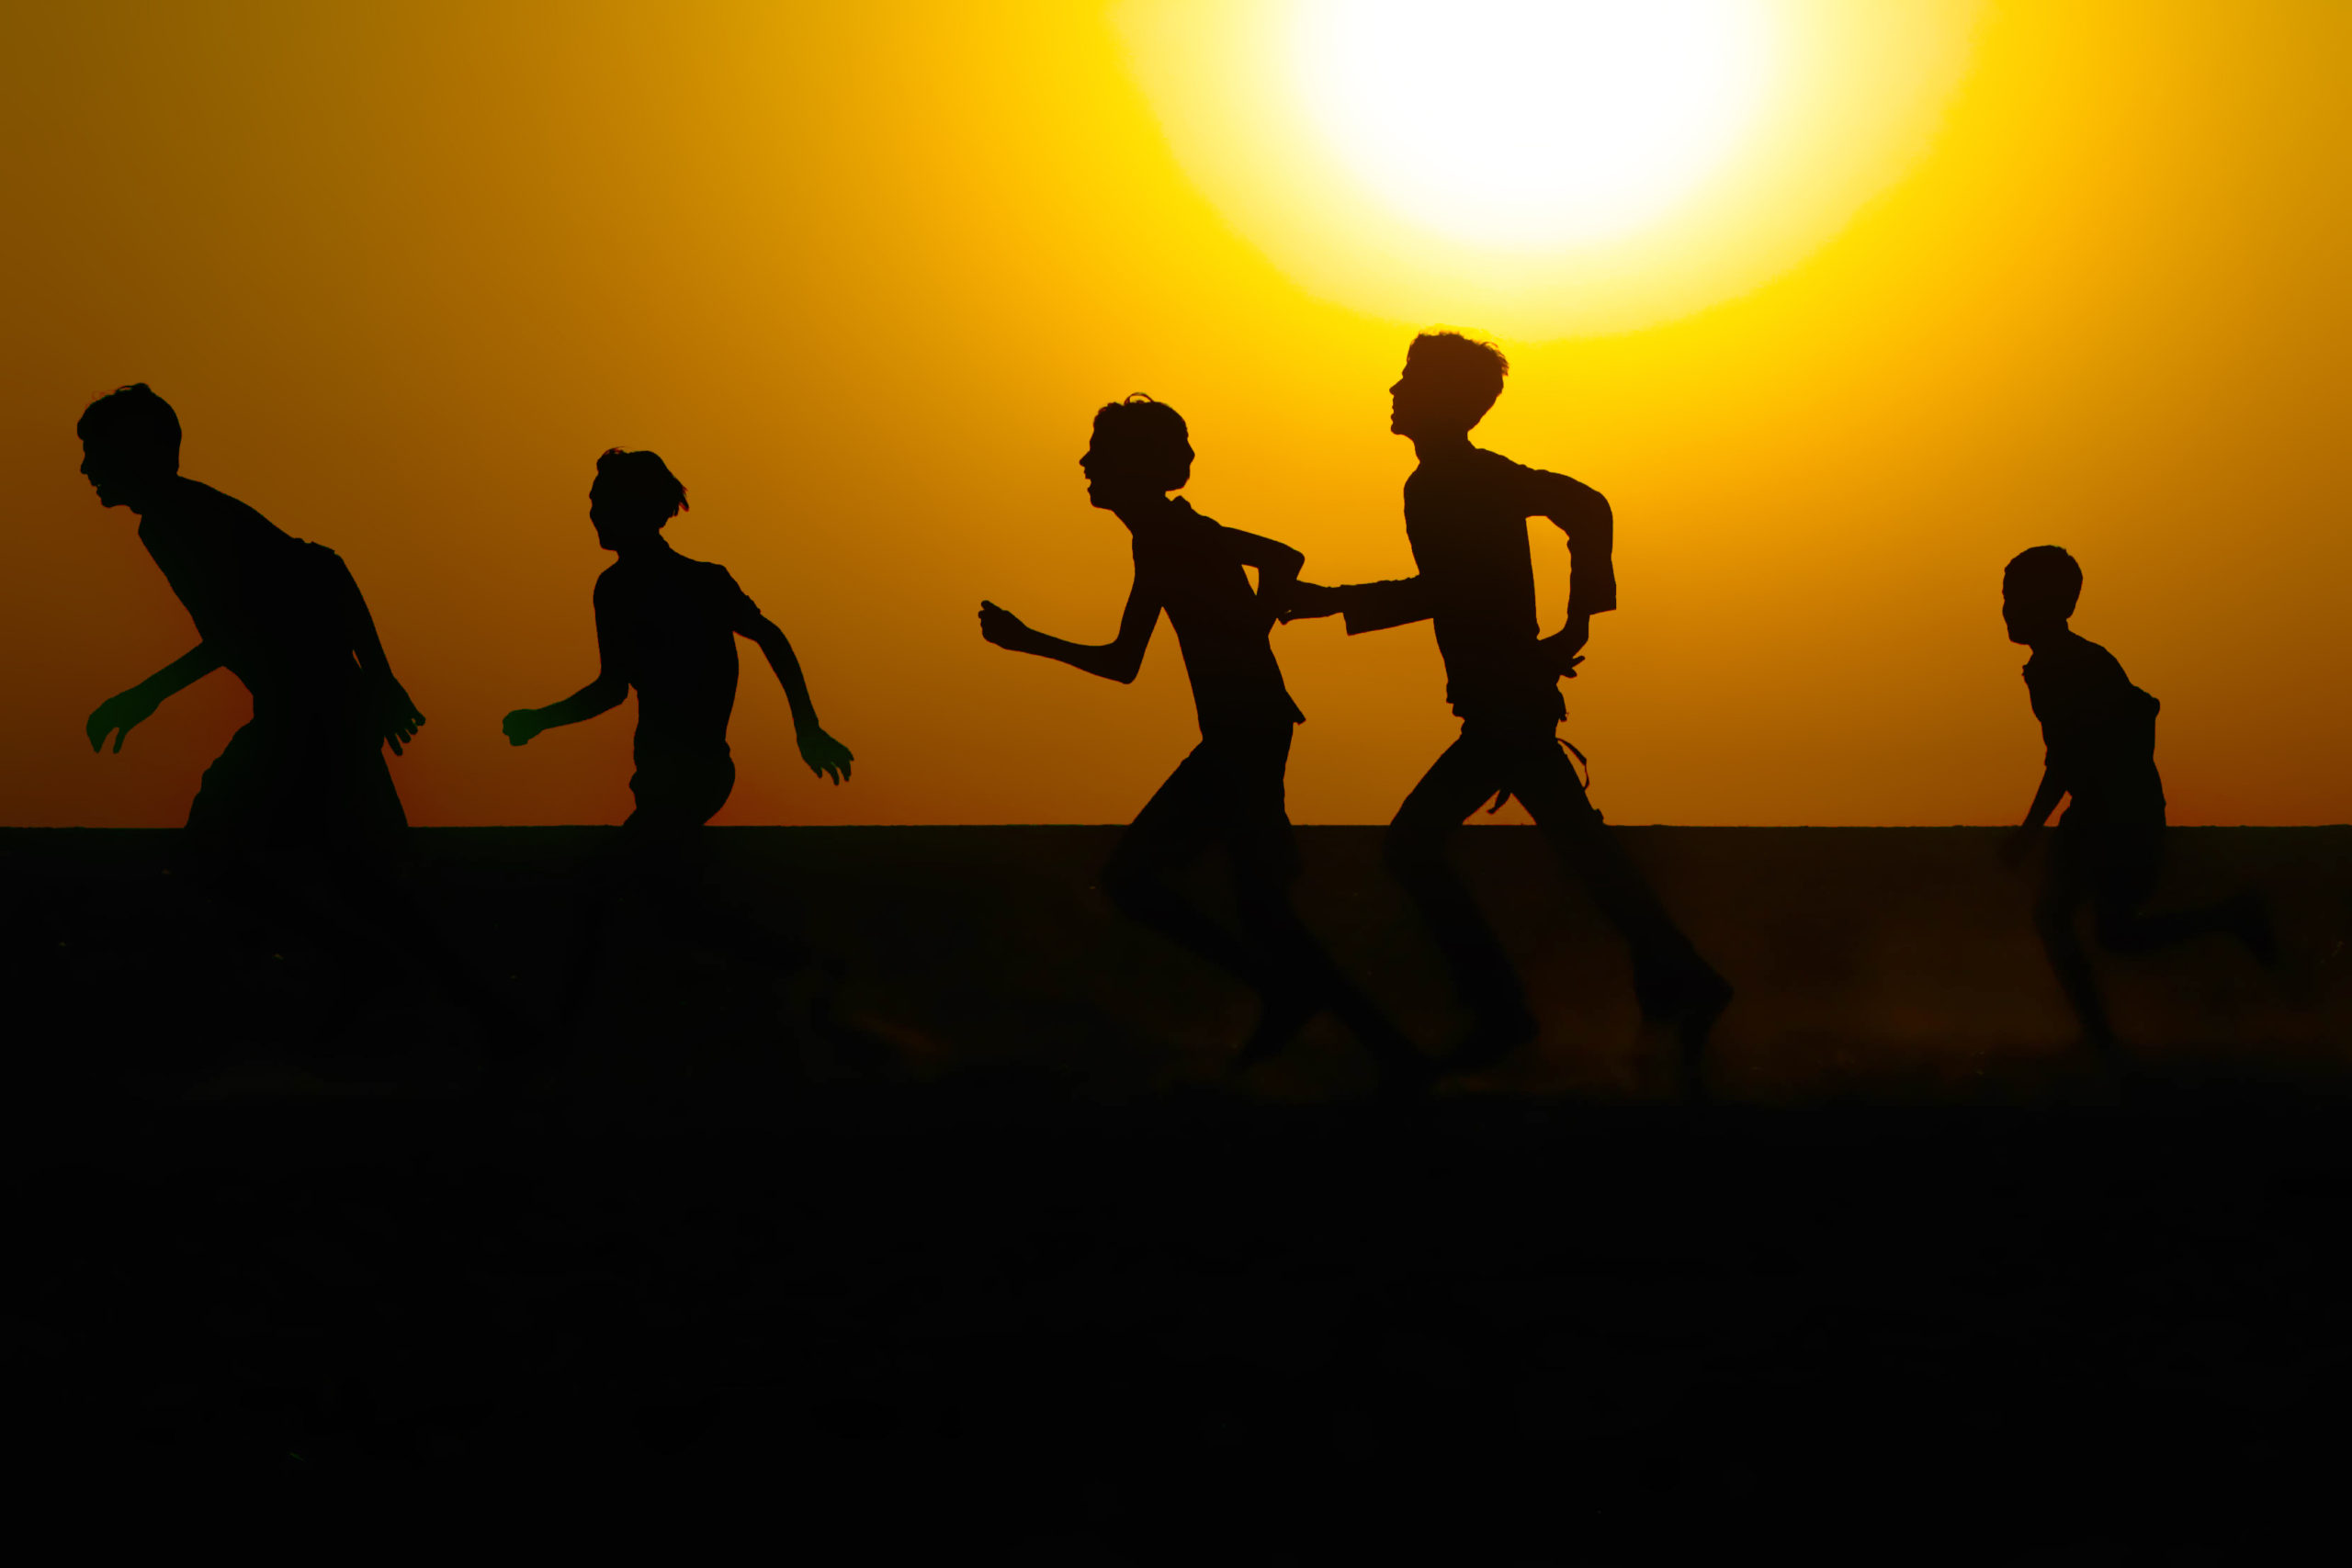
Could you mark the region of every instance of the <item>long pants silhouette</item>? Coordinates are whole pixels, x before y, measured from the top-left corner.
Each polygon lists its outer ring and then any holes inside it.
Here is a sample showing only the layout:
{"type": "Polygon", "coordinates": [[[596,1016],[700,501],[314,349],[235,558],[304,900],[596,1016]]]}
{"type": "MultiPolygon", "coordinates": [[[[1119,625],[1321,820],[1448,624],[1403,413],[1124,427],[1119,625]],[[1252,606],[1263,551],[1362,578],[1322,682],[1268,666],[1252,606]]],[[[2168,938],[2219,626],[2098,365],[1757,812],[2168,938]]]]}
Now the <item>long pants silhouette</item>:
{"type": "Polygon", "coordinates": [[[1234,975],[1261,993],[1267,1016],[1252,1046],[1278,1046],[1276,1035],[1327,1006],[1385,1063],[1400,1064],[1413,1055],[1410,1046],[1329,956],[1294,909],[1288,889],[1302,869],[1295,835],[1283,802],[1283,780],[1294,727],[1286,722],[1260,728],[1222,729],[1206,734],[1124,832],[1102,875],[1102,889],[1121,912],[1234,975]],[[1193,904],[1170,881],[1170,874],[1199,854],[1221,844],[1228,855],[1241,930],[1237,933],[1193,904]]]}
{"type": "Polygon", "coordinates": [[[1637,996],[1646,1012],[1663,1012],[1676,1000],[1679,986],[1708,970],[1590,802],[1566,753],[1548,728],[1483,727],[1474,723],[1433,764],[1398,809],[1383,843],[1385,862],[1426,919],[1460,995],[1480,1019],[1507,1021],[1527,1015],[1526,996],[1506,952],[1445,852],[1450,836],[1482,805],[1506,788],[1521,801],[1560,858],[1585,882],[1597,905],[1631,948],[1637,996]]]}
{"type": "Polygon", "coordinates": [[[2088,904],[2099,942],[2109,951],[2129,954],[2151,953],[2209,934],[2234,934],[2260,953],[2258,902],[2247,896],[2173,911],[2147,912],[2139,908],[2154,891],[2161,873],[2164,828],[2160,825],[2117,826],[2084,821],[2070,813],[2055,832],[2035,909],[2035,924],[2060,983],[2087,1032],[2097,1040],[2111,1039],[2112,1031],[2089,958],[2077,932],[2079,913],[2088,904]]]}

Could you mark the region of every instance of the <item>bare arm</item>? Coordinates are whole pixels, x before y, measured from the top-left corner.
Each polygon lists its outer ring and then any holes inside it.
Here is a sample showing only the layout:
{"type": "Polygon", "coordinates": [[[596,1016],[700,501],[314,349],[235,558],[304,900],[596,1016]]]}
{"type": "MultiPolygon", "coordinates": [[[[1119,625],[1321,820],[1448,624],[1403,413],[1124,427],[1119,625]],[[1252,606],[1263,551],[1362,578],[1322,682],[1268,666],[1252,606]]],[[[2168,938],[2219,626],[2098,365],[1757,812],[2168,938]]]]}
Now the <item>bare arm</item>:
{"type": "Polygon", "coordinates": [[[801,666],[783,629],[763,615],[739,632],[762,649],[787,697],[797,729],[818,728],[818,720],[801,666]]]}
{"type": "Polygon", "coordinates": [[[501,728],[512,745],[522,746],[546,729],[580,722],[602,714],[619,705],[626,697],[630,684],[624,672],[628,663],[626,652],[607,618],[601,583],[595,603],[601,668],[597,678],[569,697],[542,708],[514,710],[506,715],[501,728]]]}
{"type": "Polygon", "coordinates": [[[1113,642],[1102,645],[1077,644],[1035,631],[1010,612],[984,601],[980,612],[981,633],[988,641],[1009,649],[1057,660],[1088,673],[1125,683],[1134,682],[1163,606],[1138,573],[1123,613],[1119,633],[1113,642]]]}
{"type": "MultiPolygon", "coordinates": [[[[1422,578],[1418,575],[1407,579],[1346,585],[1327,585],[1292,580],[1286,598],[1272,606],[1282,621],[1343,615],[1348,636],[1402,626],[1430,618],[1434,608],[1422,578]]],[[[1265,598],[1265,568],[1261,565],[1261,598],[1265,598]]]]}
{"type": "Polygon", "coordinates": [[[222,666],[222,657],[203,642],[135,686],[103,702],[85,721],[85,733],[95,751],[101,750],[109,732],[115,736],[114,751],[119,754],[130,730],[153,714],[162,702],[222,666]]]}
{"type": "Polygon", "coordinates": [[[2064,796],[2069,793],[2064,775],[2055,761],[2047,764],[2024,821],[2010,834],[2004,846],[2005,856],[2013,863],[2022,858],[2064,796]]]}
{"type": "Polygon", "coordinates": [[[736,629],[761,649],[786,695],[794,717],[797,739],[804,761],[819,776],[830,776],[836,785],[850,776],[854,753],[820,728],[801,667],[784,630],[763,615],[755,615],[750,623],[736,629]]]}
{"type": "Polygon", "coordinates": [[[2069,790],[2063,776],[2055,765],[2048,765],[2045,770],[2022,827],[2029,829],[2037,829],[2044,825],[2069,790]]]}
{"type": "Polygon", "coordinates": [[[149,694],[157,705],[220,667],[223,660],[209,643],[201,643],[132,689],[149,694]]]}
{"type": "Polygon", "coordinates": [[[1283,619],[1310,618],[1342,614],[1350,636],[1407,625],[1430,618],[1434,612],[1424,579],[1418,576],[1408,579],[1332,587],[1302,581],[1293,584],[1283,619]]]}
{"type": "Polygon", "coordinates": [[[1564,628],[1540,642],[1558,673],[1573,678],[1589,636],[1591,615],[1616,608],[1616,585],[1613,569],[1613,513],[1602,493],[1567,476],[1531,469],[1535,484],[1529,514],[1545,516],[1566,534],[1571,559],[1571,588],[1564,628]]]}
{"type": "Polygon", "coordinates": [[[502,728],[513,744],[522,745],[545,729],[574,724],[598,716],[619,705],[628,696],[628,683],[607,673],[601,673],[594,681],[560,702],[540,708],[515,710],[507,716],[502,728]]]}
{"type": "Polygon", "coordinates": [[[403,743],[412,741],[425,719],[392,672],[375,623],[356,580],[338,555],[334,558],[345,592],[345,613],[352,652],[368,681],[383,738],[396,756],[402,753],[403,743]]]}

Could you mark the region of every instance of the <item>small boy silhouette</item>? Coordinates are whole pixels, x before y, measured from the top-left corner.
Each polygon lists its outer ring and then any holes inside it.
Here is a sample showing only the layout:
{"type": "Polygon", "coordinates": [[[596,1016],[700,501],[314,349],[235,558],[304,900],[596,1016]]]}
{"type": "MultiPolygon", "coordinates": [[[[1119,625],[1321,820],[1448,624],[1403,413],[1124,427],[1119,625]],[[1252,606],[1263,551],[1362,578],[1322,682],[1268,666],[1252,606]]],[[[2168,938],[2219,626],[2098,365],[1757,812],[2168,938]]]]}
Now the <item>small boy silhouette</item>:
{"type": "Polygon", "coordinates": [[[297,870],[321,871],[335,895],[444,982],[503,1046],[523,1045],[526,1029],[437,936],[421,908],[393,876],[407,821],[380,749],[401,752],[424,721],[392,672],[359,586],[335,551],[286,535],[250,506],[178,472],[182,431],[173,408],[143,383],[126,386],[90,403],[76,427],[85,451],[82,468],[105,507],[124,506],[141,518],[138,535],[195,623],[200,644],[146,681],[101,703],[85,727],[94,750],[112,733],[115,752],[164,700],[218,669],[228,668],[252,693],[253,716],[204,775],[186,826],[194,871],[208,888],[279,925],[295,925],[338,949],[345,977],[329,1025],[340,1024],[364,996],[397,983],[375,940],[300,891],[297,870]]]}
{"type": "Polygon", "coordinates": [[[1196,705],[1202,739],[1125,830],[1102,876],[1103,891],[1123,913],[1242,978],[1261,993],[1261,1017],[1234,1062],[1240,1067],[1278,1052],[1317,1013],[1329,1007],[1380,1060],[1389,1089],[1413,1087],[1423,1060],[1331,960],[1292,908],[1286,887],[1301,868],[1284,803],[1283,779],[1295,727],[1305,719],[1285,688],[1268,635],[1305,559],[1287,545],[1214,523],[1171,492],[1186,485],[1194,456],[1184,422],[1173,408],[1138,394],[1099,410],[1082,464],[1091,505],[1114,513],[1133,535],[1134,580],[1115,640],[1106,645],[1076,644],[1033,630],[1012,613],[984,601],[978,613],[983,637],[1001,648],[1061,660],[1085,672],[1125,683],[1134,681],[1163,609],[1176,630],[1196,705]],[[1227,850],[1243,931],[1238,937],[1185,899],[1167,879],[1170,870],[1218,843],[1227,850]],[[1261,572],[1254,592],[1243,567],[1261,572]]]}
{"type": "Polygon", "coordinates": [[[2154,756],[2157,699],[2132,683],[2111,653],[2069,629],[2084,581],[2076,561],[2061,547],[2046,545],[2023,551],[2007,565],[2003,578],[2003,615],[2010,640],[2032,649],[2022,674],[2047,746],[2045,771],[2024,821],[2007,842],[2011,862],[2022,860],[2063,796],[2070,799],[2048,856],[2034,914],[2038,931],[2088,1043],[2104,1051],[2117,1042],[2075,925],[2083,905],[2092,906],[2100,942],[2111,951],[2143,953],[2215,931],[2235,935],[2267,965],[2276,954],[2271,924],[2262,900],[2251,892],[2205,907],[2158,914],[2140,910],[2159,879],[2166,806],[2154,756]]]}
{"type": "Polygon", "coordinates": [[[1289,606],[1292,616],[1343,613],[1350,636],[1430,619],[1448,675],[1447,695],[1464,731],[1402,803],[1385,840],[1387,863],[1424,914],[1475,1021],[1447,1065],[1457,1071],[1487,1066],[1534,1038],[1539,1030],[1506,953],[1443,852],[1450,834],[1484,802],[1517,795],[1564,861],[1576,869],[1631,950],[1636,993],[1645,1018],[1673,1031],[1683,1053],[1687,1085],[1697,1092],[1700,1049],[1733,993],[1674,923],[1594,807],[1555,732],[1566,715],[1557,682],[1575,675],[1594,615],[1615,608],[1612,513],[1601,494],[1567,476],[1527,468],[1470,444],[1469,434],[1500,396],[1509,364],[1494,346],[1451,332],[1417,336],[1392,394],[1392,431],[1412,440],[1419,464],[1404,486],[1405,525],[1419,573],[1407,580],[1339,587],[1299,583],[1289,606]],[[1563,631],[1539,637],[1527,518],[1546,516],[1566,534],[1574,570],[1563,631]]]}
{"type": "Polygon", "coordinates": [[[630,787],[637,805],[592,874],[602,886],[587,898],[562,1010],[567,1020],[576,1015],[599,965],[611,892],[627,884],[663,900],[682,925],[737,952],[780,962],[780,944],[695,894],[702,828],[730,795],[736,772],[726,736],[741,671],[734,638],[742,636],[763,652],[790,702],[801,757],[813,773],[838,784],[851,775],[852,752],[820,728],[799,663],[784,631],[764,616],[721,565],[687,558],[672,548],[662,530],[687,504],[684,488],[656,453],[613,448],[598,457],[588,513],[601,546],[619,558],[598,578],[593,599],[601,664],[599,677],[574,694],[547,707],[510,711],[501,726],[511,745],[524,746],[545,730],[600,716],[637,691],[639,705],[630,787]]]}

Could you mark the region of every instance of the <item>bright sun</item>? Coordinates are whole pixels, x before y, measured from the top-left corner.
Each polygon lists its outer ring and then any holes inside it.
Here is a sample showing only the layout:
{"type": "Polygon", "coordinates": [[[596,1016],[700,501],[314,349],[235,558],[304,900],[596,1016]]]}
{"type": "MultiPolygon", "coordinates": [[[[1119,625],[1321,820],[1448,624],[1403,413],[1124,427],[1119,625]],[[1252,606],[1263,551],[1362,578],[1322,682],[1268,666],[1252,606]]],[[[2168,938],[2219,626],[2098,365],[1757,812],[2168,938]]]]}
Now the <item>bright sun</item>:
{"type": "Polygon", "coordinates": [[[1115,13],[1128,65],[1146,90],[1178,163],[1239,234],[1315,295],[1405,324],[1445,320],[1527,339],[1625,332],[1754,289],[1824,245],[1924,154],[1965,73],[1982,0],[1118,0],[1115,13]]]}
{"type": "Polygon", "coordinates": [[[1289,43],[1304,106],[1340,164],[1399,216],[1459,241],[1500,248],[1553,250],[1620,238],[1669,211],[1724,163],[1757,118],[1771,73],[1771,37],[1757,0],[1308,0],[1296,8],[1289,43]]]}

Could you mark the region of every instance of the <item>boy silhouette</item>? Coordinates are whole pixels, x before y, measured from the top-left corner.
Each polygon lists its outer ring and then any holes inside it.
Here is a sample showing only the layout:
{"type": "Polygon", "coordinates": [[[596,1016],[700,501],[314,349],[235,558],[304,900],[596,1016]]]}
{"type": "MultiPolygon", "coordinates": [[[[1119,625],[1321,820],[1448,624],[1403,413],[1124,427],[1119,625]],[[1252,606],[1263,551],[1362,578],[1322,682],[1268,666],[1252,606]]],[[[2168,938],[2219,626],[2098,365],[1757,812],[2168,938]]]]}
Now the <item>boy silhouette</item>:
{"type": "Polygon", "coordinates": [[[1592,615],[1615,608],[1612,513],[1602,495],[1568,477],[1524,467],[1472,445],[1468,434],[1498,398],[1509,365],[1498,349],[1452,332],[1417,336],[1392,392],[1392,430],[1412,441],[1419,464],[1403,487],[1406,526],[1419,574],[1407,580],[1336,587],[1299,583],[1291,604],[1294,615],[1344,615],[1350,636],[1430,619],[1448,675],[1447,695],[1464,730],[1402,803],[1385,840],[1385,860],[1426,918],[1474,1023],[1447,1065],[1455,1071],[1487,1067],[1533,1039],[1539,1030],[1508,956],[1444,852],[1449,836],[1483,802],[1518,795],[1564,861],[1580,873],[1602,911],[1631,947],[1635,990],[1645,1019],[1675,1031],[1693,1090],[1703,1039],[1730,999],[1731,987],[1698,955],[1604,824],[1555,733],[1566,716],[1557,682],[1577,672],[1592,615]],[[1540,638],[1525,520],[1546,516],[1567,535],[1573,578],[1564,630],[1540,638]]]}
{"type": "Polygon", "coordinates": [[[2219,903],[2157,915],[2139,908],[2154,890],[2161,869],[2166,807],[2154,755],[2157,699],[2132,683],[2113,655],[2069,628],[2084,581],[2077,562],[2061,547],[2046,545],[2023,551],[2007,565],[2003,578],[2003,615],[2009,639],[2032,650],[2021,671],[2047,746],[2044,773],[2024,820],[2006,845],[2011,862],[2022,860],[2063,796],[2070,801],[2052,843],[2035,908],[2036,928],[2088,1043],[2104,1053],[2118,1043],[2076,927],[2083,905],[2092,907],[2100,942],[2112,951],[2143,953],[2215,931],[2235,935],[2266,965],[2275,957],[2275,939],[2263,901],[2250,892],[2219,903]]]}
{"type": "Polygon", "coordinates": [[[1240,1067],[1276,1053],[1326,1007],[1351,1027],[1382,1064],[1387,1088],[1411,1088],[1422,1059],[1339,969],[1292,908],[1287,890],[1301,866],[1284,801],[1284,774],[1295,727],[1305,718],[1286,691],[1268,635],[1305,559],[1287,545],[1216,524],[1171,493],[1186,485],[1194,456],[1184,422],[1174,409],[1138,394],[1098,411],[1082,464],[1091,505],[1114,513],[1133,535],[1134,578],[1115,640],[1105,645],[1076,644],[1033,630],[1012,613],[984,600],[978,615],[983,637],[1006,649],[1057,660],[1088,673],[1128,684],[1135,679],[1163,610],[1175,628],[1196,705],[1201,739],[1123,834],[1101,878],[1104,893],[1122,912],[1241,978],[1261,995],[1261,1019],[1234,1062],[1240,1067]],[[1193,905],[1169,882],[1169,873],[1204,849],[1220,844],[1227,851],[1243,931],[1238,937],[1193,905]],[[1254,592],[1243,567],[1260,571],[1254,592]]]}
{"type": "Polygon", "coordinates": [[[124,507],[140,517],[139,536],[196,625],[199,644],[142,682],[101,703],[85,728],[95,750],[112,734],[115,752],[161,703],[217,669],[229,669],[251,692],[254,715],[204,773],[183,839],[201,883],[274,924],[298,924],[335,949],[344,969],[343,990],[330,1014],[330,1028],[343,1021],[363,996],[395,980],[377,942],[300,891],[293,872],[315,870],[343,900],[442,980],[504,1046],[520,1043],[521,1023],[449,950],[392,873],[407,823],[381,749],[399,754],[425,721],[394,676],[359,587],[335,551],[287,535],[248,505],[178,472],[182,430],[173,408],[143,383],[123,387],[90,403],[76,426],[85,452],[82,468],[104,507],[124,507]]]}
{"type": "Polygon", "coordinates": [[[785,964],[782,946],[745,922],[689,894],[699,871],[701,829],[730,795],[736,772],[726,736],[741,670],[734,638],[748,638],[764,653],[790,703],[801,757],[813,773],[838,784],[851,775],[852,752],[820,728],[801,668],[784,631],[764,616],[721,565],[687,558],[672,548],[662,530],[688,505],[684,488],[656,453],[613,448],[598,457],[588,513],[600,546],[618,558],[598,579],[593,597],[601,667],[597,679],[560,703],[508,712],[501,728],[512,745],[524,746],[546,729],[582,722],[618,705],[634,688],[639,699],[631,788],[636,806],[594,871],[601,886],[582,904],[583,923],[562,1009],[567,1021],[576,1015],[601,959],[609,897],[616,884],[632,884],[667,903],[674,918],[725,947],[785,964]]]}

